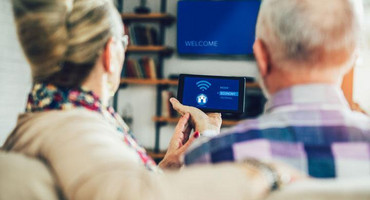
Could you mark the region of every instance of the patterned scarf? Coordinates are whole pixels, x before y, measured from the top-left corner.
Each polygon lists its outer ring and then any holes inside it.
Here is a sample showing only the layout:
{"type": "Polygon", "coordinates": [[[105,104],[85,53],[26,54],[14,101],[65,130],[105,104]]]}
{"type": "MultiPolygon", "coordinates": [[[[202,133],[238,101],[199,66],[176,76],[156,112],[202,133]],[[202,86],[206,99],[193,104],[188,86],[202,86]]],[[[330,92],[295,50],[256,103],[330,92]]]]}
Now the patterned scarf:
{"type": "Polygon", "coordinates": [[[89,91],[83,88],[73,89],[59,87],[49,84],[35,84],[28,98],[26,112],[36,112],[54,110],[70,110],[76,108],[85,108],[85,109],[97,112],[103,115],[104,119],[108,121],[112,126],[116,127],[117,131],[122,134],[126,145],[135,150],[143,163],[148,170],[158,172],[159,170],[154,161],[147,154],[144,148],[140,147],[130,133],[129,135],[129,129],[120,116],[116,113],[112,107],[107,107],[103,106],[98,96],[91,91],[89,91]]]}

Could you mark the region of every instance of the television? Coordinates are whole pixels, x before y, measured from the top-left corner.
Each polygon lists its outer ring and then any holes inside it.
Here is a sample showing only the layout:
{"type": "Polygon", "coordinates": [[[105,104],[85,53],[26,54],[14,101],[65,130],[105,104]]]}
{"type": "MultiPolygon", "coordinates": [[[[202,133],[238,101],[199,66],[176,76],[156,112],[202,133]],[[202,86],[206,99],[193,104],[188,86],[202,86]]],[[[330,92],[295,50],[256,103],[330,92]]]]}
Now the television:
{"type": "Polygon", "coordinates": [[[249,55],[253,53],[253,44],[255,40],[255,28],[261,1],[259,0],[223,0],[219,1],[209,0],[183,0],[178,2],[177,44],[178,53],[185,55],[249,55]]]}

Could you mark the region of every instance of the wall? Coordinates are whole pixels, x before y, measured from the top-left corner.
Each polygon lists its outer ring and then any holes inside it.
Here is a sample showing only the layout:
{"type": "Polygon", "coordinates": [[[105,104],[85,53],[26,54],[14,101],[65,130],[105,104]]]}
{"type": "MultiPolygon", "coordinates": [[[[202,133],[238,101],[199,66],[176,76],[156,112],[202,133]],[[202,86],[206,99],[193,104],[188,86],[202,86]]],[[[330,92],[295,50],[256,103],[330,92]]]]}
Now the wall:
{"type": "Polygon", "coordinates": [[[24,58],[23,54],[18,42],[13,21],[13,16],[12,14],[10,0],[0,0],[0,23],[1,27],[0,32],[0,92],[0,146],[1,146],[10,132],[14,128],[18,114],[24,110],[27,93],[30,89],[31,81],[30,73],[28,65],[24,58]]]}
{"type": "MultiPolygon", "coordinates": [[[[154,141],[155,125],[152,121],[152,117],[155,116],[156,94],[154,86],[129,86],[128,88],[120,91],[119,96],[119,107],[118,111],[121,112],[127,104],[131,104],[133,108],[134,118],[133,126],[132,127],[135,135],[142,145],[149,148],[154,148],[154,141]]],[[[164,74],[166,77],[171,74],[187,73],[191,73],[215,75],[255,76],[257,72],[256,66],[254,61],[240,60],[235,60],[231,58],[189,58],[179,57],[176,53],[172,57],[165,60],[164,69],[164,74]]],[[[160,143],[161,149],[166,149],[166,148],[174,129],[174,125],[170,125],[162,128],[161,133],[161,138],[160,143]]],[[[174,25],[166,29],[166,37],[165,42],[167,46],[176,47],[176,23],[174,25]]],[[[124,0],[124,12],[132,12],[137,5],[139,1],[124,0]]],[[[175,16],[177,12],[177,1],[168,0],[167,11],[175,16]]],[[[160,8],[160,0],[148,0],[148,5],[152,10],[152,12],[159,12],[160,8]]]]}
{"type": "Polygon", "coordinates": [[[363,23],[364,36],[361,43],[363,46],[363,50],[360,55],[360,58],[355,69],[354,80],[354,101],[360,104],[363,109],[370,113],[370,86],[369,82],[370,70],[370,17],[370,0],[364,0],[365,16],[364,25],[363,23]]]}

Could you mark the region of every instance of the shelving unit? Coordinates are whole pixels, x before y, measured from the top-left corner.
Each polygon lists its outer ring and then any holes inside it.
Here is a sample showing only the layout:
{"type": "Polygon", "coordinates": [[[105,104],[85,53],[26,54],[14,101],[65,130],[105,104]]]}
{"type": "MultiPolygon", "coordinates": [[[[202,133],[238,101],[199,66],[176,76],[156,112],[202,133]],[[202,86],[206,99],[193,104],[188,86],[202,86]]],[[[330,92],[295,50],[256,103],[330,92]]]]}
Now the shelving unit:
{"type": "Polygon", "coordinates": [[[144,79],[128,78],[124,78],[122,79],[121,80],[121,84],[128,84],[145,85],[176,85],[178,84],[177,80],[161,79],[144,79]]]}
{"type": "MultiPolygon", "coordinates": [[[[121,84],[128,84],[147,85],[178,85],[178,80],[164,79],[147,79],[129,78],[122,78],[121,80],[121,84]]],[[[249,88],[260,88],[259,84],[257,83],[246,83],[246,87],[249,88]]]]}
{"type": "Polygon", "coordinates": [[[140,15],[133,13],[129,13],[127,14],[122,14],[121,16],[123,21],[126,22],[133,22],[131,21],[140,22],[157,22],[159,21],[166,24],[170,24],[174,22],[176,19],[175,17],[169,14],[163,13],[159,13],[141,14],[140,15]]]}
{"type": "MultiPolygon", "coordinates": [[[[159,25],[159,45],[155,46],[137,46],[129,45],[127,51],[127,57],[134,55],[149,54],[158,57],[157,70],[157,79],[122,78],[120,81],[121,85],[121,89],[129,85],[148,85],[156,87],[156,111],[155,115],[152,119],[153,123],[155,123],[155,140],[154,149],[147,151],[150,156],[158,162],[164,157],[165,153],[160,151],[159,146],[161,127],[170,124],[174,124],[178,122],[179,118],[173,117],[162,117],[162,91],[168,89],[168,86],[178,86],[178,80],[166,79],[163,74],[164,62],[163,63],[164,58],[171,56],[174,52],[174,48],[165,45],[165,37],[166,27],[172,25],[176,20],[176,18],[166,12],[166,0],[161,0],[161,6],[160,13],[143,14],[127,13],[121,15],[123,22],[127,25],[134,23],[154,23],[159,25]]],[[[223,126],[233,126],[240,122],[236,120],[223,120],[223,126]]],[[[117,111],[118,103],[118,92],[117,92],[113,102],[113,106],[117,111]]],[[[258,83],[247,83],[245,87],[252,88],[259,88],[258,83]]],[[[122,11],[123,10],[124,0],[118,0],[118,9],[122,11]]]]}
{"type": "Polygon", "coordinates": [[[164,46],[128,46],[127,51],[127,53],[162,53],[167,55],[171,55],[173,52],[174,51],[173,48],[168,47],[164,46]]]}
{"type": "MultiPolygon", "coordinates": [[[[179,118],[163,117],[153,117],[152,121],[153,120],[155,122],[165,123],[176,124],[179,120],[179,118]]],[[[236,125],[241,121],[235,120],[223,120],[222,125],[223,126],[232,126],[236,125]]]]}
{"type": "Polygon", "coordinates": [[[164,155],[165,157],[166,152],[156,152],[153,150],[147,150],[147,154],[152,158],[155,160],[159,160],[163,159],[164,155]]]}
{"type": "MultiPolygon", "coordinates": [[[[158,79],[144,79],[126,78],[122,78],[120,82],[121,84],[121,88],[128,84],[151,85],[156,86],[156,116],[162,116],[162,107],[161,109],[162,98],[161,94],[163,90],[165,90],[167,85],[176,85],[177,81],[170,80],[164,79],[163,72],[163,62],[164,58],[173,55],[174,49],[165,45],[165,37],[166,27],[170,26],[176,21],[175,17],[167,13],[166,14],[167,0],[161,0],[160,13],[141,14],[131,13],[125,13],[121,15],[123,22],[127,25],[134,23],[154,23],[159,25],[159,46],[128,46],[126,56],[130,56],[132,54],[150,54],[155,56],[159,59],[156,67],[158,79]]],[[[165,152],[160,152],[159,148],[160,134],[160,129],[163,124],[159,122],[155,122],[155,140],[154,149],[147,152],[149,155],[158,162],[163,158],[165,152]]],[[[119,11],[123,12],[123,9],[125,0],[117,0],[117,7],[119,11]]],[[[113,102],[113,106],[117,111],[118,103],[118,91],[114,98],[113,102]]]]}

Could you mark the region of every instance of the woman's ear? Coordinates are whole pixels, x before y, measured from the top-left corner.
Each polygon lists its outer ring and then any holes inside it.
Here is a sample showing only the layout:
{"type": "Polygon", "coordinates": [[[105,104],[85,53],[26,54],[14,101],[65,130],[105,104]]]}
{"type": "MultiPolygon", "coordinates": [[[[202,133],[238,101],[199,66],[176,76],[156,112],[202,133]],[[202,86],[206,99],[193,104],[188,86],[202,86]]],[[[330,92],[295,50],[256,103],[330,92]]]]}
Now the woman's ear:
{"type": "Polygon", "coordinates": [[[104,47],[103,58],[103,62],[104,70],[108,73],[113,73],[115,69],[111,62],[112,60],[112,50],[114,43],[114,39],[112,38],[110,38],[106,44],[105,49],[104,47]]]}
{"type": "Polygon", "coordinates": [[[262,77],[265,77],[270,71],[270,59],[268,51],[263,41],[257,38],[253,46],[253,49],[255,57],[260,73],[262,77]]]}

